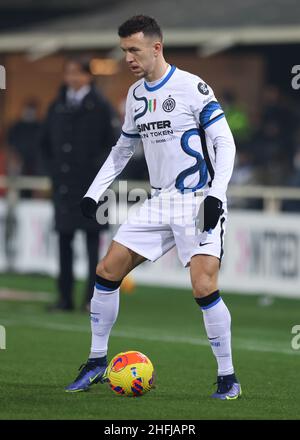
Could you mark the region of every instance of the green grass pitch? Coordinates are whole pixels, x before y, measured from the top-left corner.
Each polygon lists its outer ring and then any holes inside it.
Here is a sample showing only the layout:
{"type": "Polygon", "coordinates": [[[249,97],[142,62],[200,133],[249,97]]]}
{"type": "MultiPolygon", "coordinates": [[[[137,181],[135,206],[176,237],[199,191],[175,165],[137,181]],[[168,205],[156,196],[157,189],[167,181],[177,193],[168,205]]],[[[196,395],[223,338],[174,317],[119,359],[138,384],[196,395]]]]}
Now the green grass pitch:
{"type": "MultiPolygon", "coordinates": [[[[243,397],[236,401],[215,401],[208,396],[215,390],[216,364],[205,336],[201,312],[192,298],[191,291],[185,290],[139,286],[132,295],[121,295],[120,314],[110,339],[109,358],[121,351],[138,350],[149,356],[155,367],[157,378],[157,388],[139,398],[126,398],[114,395],[107,385],[94,385],[88,392],[72,394],[64,393],[64,387],[74,379],[78,368],[87,358],[90,342],[89,319],[88,314],[83,312],[50,314],[45,311],[45,302],[0,300],[0,324],[5,326],[7,335],[6,350],[0,350],[0,369],[1,419],[121,419],[130,420],[145,419],[149,420],[228,419],[300,419],[300,396],[298,382],[300,352],[291,349],[291,330],[294,325],[300,324],[299,301],[277,298],[268,306],[259,305],[258,296],[223,294],[232,315],[233,352],[235,368],[243,390],[243,397]]],[[[46,277],[32,276],[0,275],[0,288],[10,288],[36,292],[55,292],[54,280],[46,277]]],[[[83,285],[77,282],[77,300],[83,285]]]]}

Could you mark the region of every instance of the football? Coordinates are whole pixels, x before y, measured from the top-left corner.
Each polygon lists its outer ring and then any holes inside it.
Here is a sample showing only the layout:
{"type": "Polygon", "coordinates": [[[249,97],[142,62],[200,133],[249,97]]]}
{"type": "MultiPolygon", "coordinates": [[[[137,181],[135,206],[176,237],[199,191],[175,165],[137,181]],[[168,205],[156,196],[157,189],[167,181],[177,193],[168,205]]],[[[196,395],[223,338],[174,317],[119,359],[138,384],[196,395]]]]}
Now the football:
{"type": "Polygon", "coordinates": [[[136,397],[141,396],[152,389],[154,386],[154,368],[149,358],[141,352],[135,351],[128,351],[126,352],[122,352],[113,357],[108,366],[106,372],[106,378],[109,385],[113,392],[121,396],[136,397]]]}

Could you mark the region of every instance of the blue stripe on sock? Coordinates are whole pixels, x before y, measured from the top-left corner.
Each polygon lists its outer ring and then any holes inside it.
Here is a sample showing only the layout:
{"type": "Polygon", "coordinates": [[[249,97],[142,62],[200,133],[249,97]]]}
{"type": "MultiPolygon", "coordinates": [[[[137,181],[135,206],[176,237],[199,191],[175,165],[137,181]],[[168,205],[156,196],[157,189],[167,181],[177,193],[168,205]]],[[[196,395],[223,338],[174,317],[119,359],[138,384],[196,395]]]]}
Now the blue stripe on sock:
{"type": "Polygon", "coordinates": [[[204,310],[208,309],[216,305],[222,298],[220,296],[219,298],[207,306],[202,306],[201,309],[204,310]]]}
{"type": "Polygon", "coordinates": [[[98,283],[95,283],[95,285],[96,289],[104,291],[111,292],[117,289],[113,288],[109,288],[102,285],[98,283]]]}

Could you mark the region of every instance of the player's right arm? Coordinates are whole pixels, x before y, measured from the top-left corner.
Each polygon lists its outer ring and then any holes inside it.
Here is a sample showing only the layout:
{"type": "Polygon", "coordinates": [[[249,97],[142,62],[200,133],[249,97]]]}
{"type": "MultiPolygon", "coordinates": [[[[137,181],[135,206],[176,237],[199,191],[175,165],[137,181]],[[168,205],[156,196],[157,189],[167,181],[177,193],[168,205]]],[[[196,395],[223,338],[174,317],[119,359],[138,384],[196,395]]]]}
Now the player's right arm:
{"type": "Polygon", "coordinates": [[[127,97],[126,104],[125,120],[122,129],[121,135],[115,146],[113,146],[109,155],[101,168],[95,178],[81,202],[81,207],[83,214],[87,217],[94,218],[99,200],[105,191],[122,171],[125,167],[132,156],[135,150],[136,145],[140,142],[140,136],[138,133],[133,117],[131,97],[132,92],[130,87],[127,97]]]}

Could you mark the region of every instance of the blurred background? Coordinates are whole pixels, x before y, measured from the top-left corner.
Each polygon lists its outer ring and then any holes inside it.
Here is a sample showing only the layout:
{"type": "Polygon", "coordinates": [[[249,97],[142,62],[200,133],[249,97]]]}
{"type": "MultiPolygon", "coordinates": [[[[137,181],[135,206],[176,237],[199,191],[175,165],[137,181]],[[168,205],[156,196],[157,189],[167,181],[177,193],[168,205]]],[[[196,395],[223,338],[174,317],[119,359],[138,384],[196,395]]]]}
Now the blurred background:
{"type": "MultiPolygon", "coordinates": [[[[189,0],[175,4],[170,0],[152,2],[129,0],[55,0],[51,2],[28,0],[2,0],[0,7],[0,64],[6,68],[6,89],[0,90],[0,219],[0,272],[5,273],[39,273],[56,276],[59,270],[57,227],[57,193],[61,200],[69,200],[75,180],[69,181],[67,176],[82,159],[68,162],[73,153],[77,135],[71,125],[70,133],[59,136],[60,124],[48,134],[59,151],[54,178],[50,163],[53,158],[45,153],[45,145],[41,140],[53,103],[58,103],[62,84],[66,85],[66,62],[84,57],[88,62],[92,83],[110,109],[110,141],[98,140],[102,155],[93,160],[95,169],[82,186],[73,205],[77,210],[80,198],[119,134],[124,115],[124,104],[128,88],[134,81],[123,60],[118,45],[117,28],[127,17],[142,12],[156,17],[164,30],[165,56],[169,62],[200,76],[212,86],[225,112],[237,144],[236,162],[228,194],[233,220],[228,224],[227,251],[230,255],[222,270],[224,287],[229,290],[300,296],[299,250],[300,166],[299,90],[297,81],[300,41],[300,4],[295,0],[250,1],[242,2],[214,0],[209,2],[189,0]]],[[[180,268],[174,251],[163,262],[137,270],[137,282],[188,285],[187,275],[180,268]],[[168,267],[171,277],[162,276],[162,267],[168,267]]],[[[142,152],[138,151],[120,177],[129,181],[129,187],[147,187],[148,174],[142,152]]],[[[89,270],[81,226],[77,224],[73,256],[75,277],[84,278],[89,270]]],[[[101,233],[100,253],[104,252],[113,230],[106,230],[101,233]]],[[[85,73],[75,60],[75,71],[85,73]]],[[[65,112],[56,106],[54,113],[65,112]]],[[[90,130],[83,120],[83,129],[90,130]]],[[[63,126],[68,130],[66,119],[63,126]]]]}

